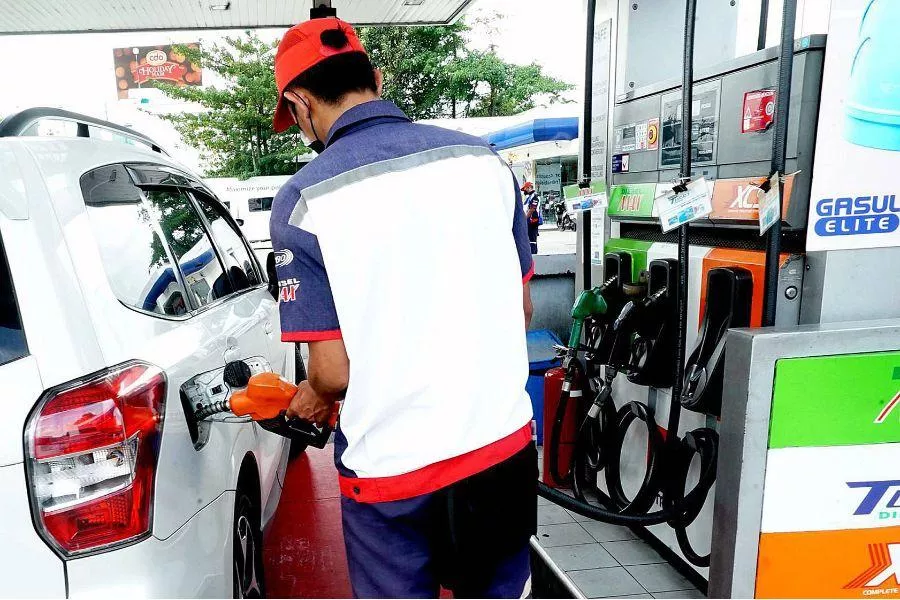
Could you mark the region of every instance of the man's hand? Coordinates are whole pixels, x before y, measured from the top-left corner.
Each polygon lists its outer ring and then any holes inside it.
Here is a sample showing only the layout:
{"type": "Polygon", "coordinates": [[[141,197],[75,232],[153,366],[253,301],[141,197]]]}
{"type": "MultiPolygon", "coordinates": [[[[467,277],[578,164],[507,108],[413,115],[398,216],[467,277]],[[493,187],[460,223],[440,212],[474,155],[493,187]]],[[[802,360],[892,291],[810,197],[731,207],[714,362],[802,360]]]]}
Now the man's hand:
{"type": "Polygon", "coordinates": [[[286,412],[288,418],[298,417],[306,421],[315,423],[321,425],[327,423],[334,407],[334,401],[324,398],[315,392],[308,381],[304,381],[299,384],[298,389],[289,406],[286,412]]]}

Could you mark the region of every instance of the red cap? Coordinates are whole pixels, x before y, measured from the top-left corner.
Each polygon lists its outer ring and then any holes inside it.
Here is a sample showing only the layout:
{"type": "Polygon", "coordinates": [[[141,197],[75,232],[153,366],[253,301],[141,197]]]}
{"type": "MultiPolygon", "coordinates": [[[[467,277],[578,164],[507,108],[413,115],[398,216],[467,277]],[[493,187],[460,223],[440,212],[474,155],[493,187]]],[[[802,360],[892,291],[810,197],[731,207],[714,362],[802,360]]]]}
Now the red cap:
{"type": "Polygon", "coordinates": [[[532,182],[527,181],[522,185],[521,190],[533,189],[534,186],[532,182]]]}
{"type": "Polygon", "coordinates": [[[285,88],[299,75],[323,60],[335,55],[351,52],[366,52],[352,26],[336,17],[328,17],[308,20],[293,27],[286,32],[278,47],[275,58],[275,77],[279,98],[273,121],[273,127],[276,132],[284,131],[295,123],[283,95],[285,88]],[[337,49],[322,44],[321,35],[325,30],[342,29],[349,41],[343,48],[337,49]]]}

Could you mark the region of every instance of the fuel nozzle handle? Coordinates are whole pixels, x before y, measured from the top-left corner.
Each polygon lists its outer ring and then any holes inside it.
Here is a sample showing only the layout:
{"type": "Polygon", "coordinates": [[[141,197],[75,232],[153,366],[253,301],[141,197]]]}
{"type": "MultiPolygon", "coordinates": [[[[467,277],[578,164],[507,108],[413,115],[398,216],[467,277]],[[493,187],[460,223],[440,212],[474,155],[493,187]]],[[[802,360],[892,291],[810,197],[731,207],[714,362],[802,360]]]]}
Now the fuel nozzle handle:
{"type": "Polygon", "coordinates": [[[195,416],[196,420],[202,420],[215,414],[229,412],[240,417],[249,417],[265,429],[291,439],[299,439],[309,445],[320,449],[326,444],[337,421],[340,403],[336,403],[326,425],[320,428],[299,418],[287,419],[286,412],[299,387],[283,379],[277,373],[265,372],[252,375],[249,366],[243,361],[233,361],[226,366],[223,376],[224,381],[233,390],[230,398],[203,407],[197,410],[195,416]]]}
{"type": "Polygon", "coordinates": [[[640,300],[633,300],[628,302],[623,308],[613,325],[613,331],[619,331],[632,319],[646,310],[651,309],[665,296],[667,289],[662,287],[656,292],[640,300]]]}
{"type": "Polygon", "coordinates": [[[585,290],[580,293],[573,306],[571,313],[573,324],[568,346],[568,352],[571,356],[577,353],[582,335],[585,320],[590,316],[606,314],[607,308],[607,304],[603,294],[603,286],[599,286],[589,290],[585,290]]]}

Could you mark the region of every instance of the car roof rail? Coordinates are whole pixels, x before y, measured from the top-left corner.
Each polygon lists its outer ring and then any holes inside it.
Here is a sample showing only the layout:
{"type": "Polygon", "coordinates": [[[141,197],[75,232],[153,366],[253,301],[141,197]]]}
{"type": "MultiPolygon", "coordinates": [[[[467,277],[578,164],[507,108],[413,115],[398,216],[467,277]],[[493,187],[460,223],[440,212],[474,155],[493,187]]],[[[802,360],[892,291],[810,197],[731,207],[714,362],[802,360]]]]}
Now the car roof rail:
{"type": "Polygon", "coordinates": [[[90,128],[93,127],[106,130],[147,146],[152,150],[161,154],[169,155],[156,142],[147,136],[130,128],[107,121],[61,109],[45,107],[36,107],[23,110],[5,117],[0,123],[0,137],[16,137],[23,136],[34,124],[43,120],[69,121],[77,124],[77,137],[91,138],[90,128]]]}

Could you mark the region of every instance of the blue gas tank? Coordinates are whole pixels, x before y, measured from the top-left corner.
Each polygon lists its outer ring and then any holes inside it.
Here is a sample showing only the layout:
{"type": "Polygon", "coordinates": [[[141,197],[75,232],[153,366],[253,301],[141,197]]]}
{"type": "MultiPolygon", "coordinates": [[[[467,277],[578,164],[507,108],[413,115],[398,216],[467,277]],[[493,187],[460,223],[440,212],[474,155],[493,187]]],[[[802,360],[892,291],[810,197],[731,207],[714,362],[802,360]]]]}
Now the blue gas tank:
{"type": "Polygon", "coordinates": [[[900,33],[900,0],[870,0],[863,15],[859,33],[859,39],[851,71],[846,108],[847,121],[845,136],[848,141],[861,146],[889,150],[900,151],[900,33]]]}

